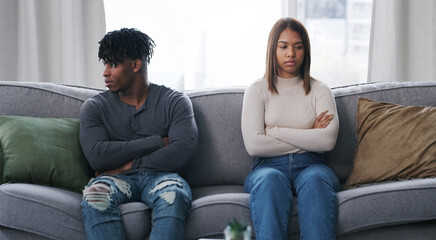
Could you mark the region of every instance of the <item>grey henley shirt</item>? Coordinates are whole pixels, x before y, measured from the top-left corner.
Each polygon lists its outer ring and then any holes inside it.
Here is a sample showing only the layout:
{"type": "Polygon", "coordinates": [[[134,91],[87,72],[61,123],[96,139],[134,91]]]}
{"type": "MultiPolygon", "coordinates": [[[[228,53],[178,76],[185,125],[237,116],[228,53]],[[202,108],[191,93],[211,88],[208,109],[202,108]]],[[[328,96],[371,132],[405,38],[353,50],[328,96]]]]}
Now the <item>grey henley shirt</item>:
{"type": "Polygon", "coordinates": [[[91,167],[96,171],[104,171],[113,169],[133,160],[132,170],[126,173],[135,172],[142,169],[157,171],[175,172],[190,160],[196,148],[198,132],[190,99],[184,94],[166,87],[151,83],[148,96],[144,104],[138,109],[121,101],[116,93],[105,91],[87,99],[81,108],[80,117],[80,142],[85,155],[91,167]],[[169,146],[164,146],[162,138],[167,136],[170,142],[169,146]]]}

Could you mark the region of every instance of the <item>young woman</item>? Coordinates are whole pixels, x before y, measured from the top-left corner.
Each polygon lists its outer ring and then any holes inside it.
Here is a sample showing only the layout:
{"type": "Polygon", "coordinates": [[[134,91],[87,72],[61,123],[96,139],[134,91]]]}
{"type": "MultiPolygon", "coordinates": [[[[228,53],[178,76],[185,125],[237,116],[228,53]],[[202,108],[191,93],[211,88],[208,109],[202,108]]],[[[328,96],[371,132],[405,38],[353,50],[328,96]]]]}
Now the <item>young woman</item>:
{"type": "Polygon", "coordinates": [[[339,124],[334,97],[329,87],[323,83],[310,77],[310,44],[307,32],[302,23],[292,18],[284,18],[277,21],[271,30],[268,41],[265,76],[247,88],[244,97],[241,125],[244,142],[247,152],[256,158],[255,166],[245,181],[245,191],[250,193],[250,211],[257,239],[287,239],[287,229],[292,207],[293,197],[297,198],[301,239],[336,239],[335,232],[337,216],[337,207],[336,192],[339,188],[339,181],[334,171],[327,166],[322,153],[333,149],[336,143],[339,124]]]}

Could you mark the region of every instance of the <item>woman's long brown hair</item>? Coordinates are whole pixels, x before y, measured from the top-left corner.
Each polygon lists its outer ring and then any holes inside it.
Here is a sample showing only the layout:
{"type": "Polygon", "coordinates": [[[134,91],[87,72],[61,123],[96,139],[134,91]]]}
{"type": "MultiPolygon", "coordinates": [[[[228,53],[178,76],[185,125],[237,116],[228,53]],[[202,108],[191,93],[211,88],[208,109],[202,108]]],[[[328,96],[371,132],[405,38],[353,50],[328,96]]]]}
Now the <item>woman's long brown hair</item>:
{"type": "Polygon", "coordinates": [[[311,79],[313,79],[310,75],[310,65],[311,61],[310,46],[310,42],[308,34],[306,29],[303,24],[299,21],[293,18],[282,18],[277,21],[272,28],[269,35],[267,48],[266,61],[266,68],[264,77],[268,80],[268,89],[274,94],[278,94],[278,89],[277,91],[276,84],[278,75],[277,68],[277,57],[276,53],[278,44],[278,40],[280,35],[284,30],[288,28],[293,31],[298,32],[303,42],[305,56],[302,65],[300,69],[300,74],[304,81],[304,87],[306,95],[310,92],[311,88],[310,83],[311,79]]]}

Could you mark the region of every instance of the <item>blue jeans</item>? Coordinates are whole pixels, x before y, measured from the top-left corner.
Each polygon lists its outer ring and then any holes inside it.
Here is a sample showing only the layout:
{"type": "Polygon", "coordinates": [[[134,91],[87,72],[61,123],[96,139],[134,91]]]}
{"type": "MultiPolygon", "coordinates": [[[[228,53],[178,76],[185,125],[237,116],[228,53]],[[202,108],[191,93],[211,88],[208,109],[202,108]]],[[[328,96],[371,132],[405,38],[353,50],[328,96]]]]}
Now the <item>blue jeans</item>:
{"type": "Polygon", "coordinates": [[[252,171],[247,177],[245,183],[245,191],[250,194],[250,212],[256,235],[256,239],[260,240],[273,239],[287,239],[287,228],[292,208],[293,196],[297,196],[298,208],[298,213],[300,228],[300,238],[309,240],[328,239],[336,239],[337,204],[336,193],[340,187],[338,178],[334,171],[326,165],[322,154],[314,153],[303,153],[301,154],[291,154],[279,157],[263,158],[257,158],[252,171]]]}
{"type": "Polygon", "coordinates": [[[83,192],[83,198],[81,203],[83,220],[86,233],[88,239],[118,239],[116,240],[126,239],[118,206],[124,203],[131,202],[142,202],[152,209],[152,222],[153,224],[150,239],[160,240],[165,239],[171,240],[176,239],[183,239],[186,220],[190,212],[191,204],[191,191],[185,180],[175,173],[168,173],[148,171],[141,171],[136,173],[127,175],[102,175],[91,180],[83,192]]]}

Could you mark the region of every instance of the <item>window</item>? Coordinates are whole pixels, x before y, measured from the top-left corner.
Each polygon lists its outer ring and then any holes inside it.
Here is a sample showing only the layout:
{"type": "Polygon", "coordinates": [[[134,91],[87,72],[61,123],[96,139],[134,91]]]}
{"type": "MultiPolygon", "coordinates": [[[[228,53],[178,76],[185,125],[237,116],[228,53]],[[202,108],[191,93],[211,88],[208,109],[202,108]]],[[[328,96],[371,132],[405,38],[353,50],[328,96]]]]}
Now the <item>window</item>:
{"type": "Polygon", "coordinates": [[[369,44],[371,25],[372,0],[299,0],[298,13],[299,19],[303,21],[308,31],[311,40],[312,56],[311,73],[313,77],[325,82],[331,87],[366,82],[367,78],[368,64],[369,44]]]}
{"type": "Polygon", "coordinates": [[[149,67],[149,77],[150,81],[180,90],[233,86],[246,86],[263,76],[265,65],[265,57],[268,34],[274,22],[284,14],[283,9],[295,4],[298,11],[298,17],[306,26],[311,37],[312,51],[312,63],[311,72],[314,77],[325,82],[331,86],[335,86],[366,81],[370,24],[371,0],[312,0],[308,1],[286,0],[162,0],[158,1],[140,0],[105,0],[106,24],[107,31],[128,27],[134,27],[149,35],[155,41],[157,46],[149,67]]]}

